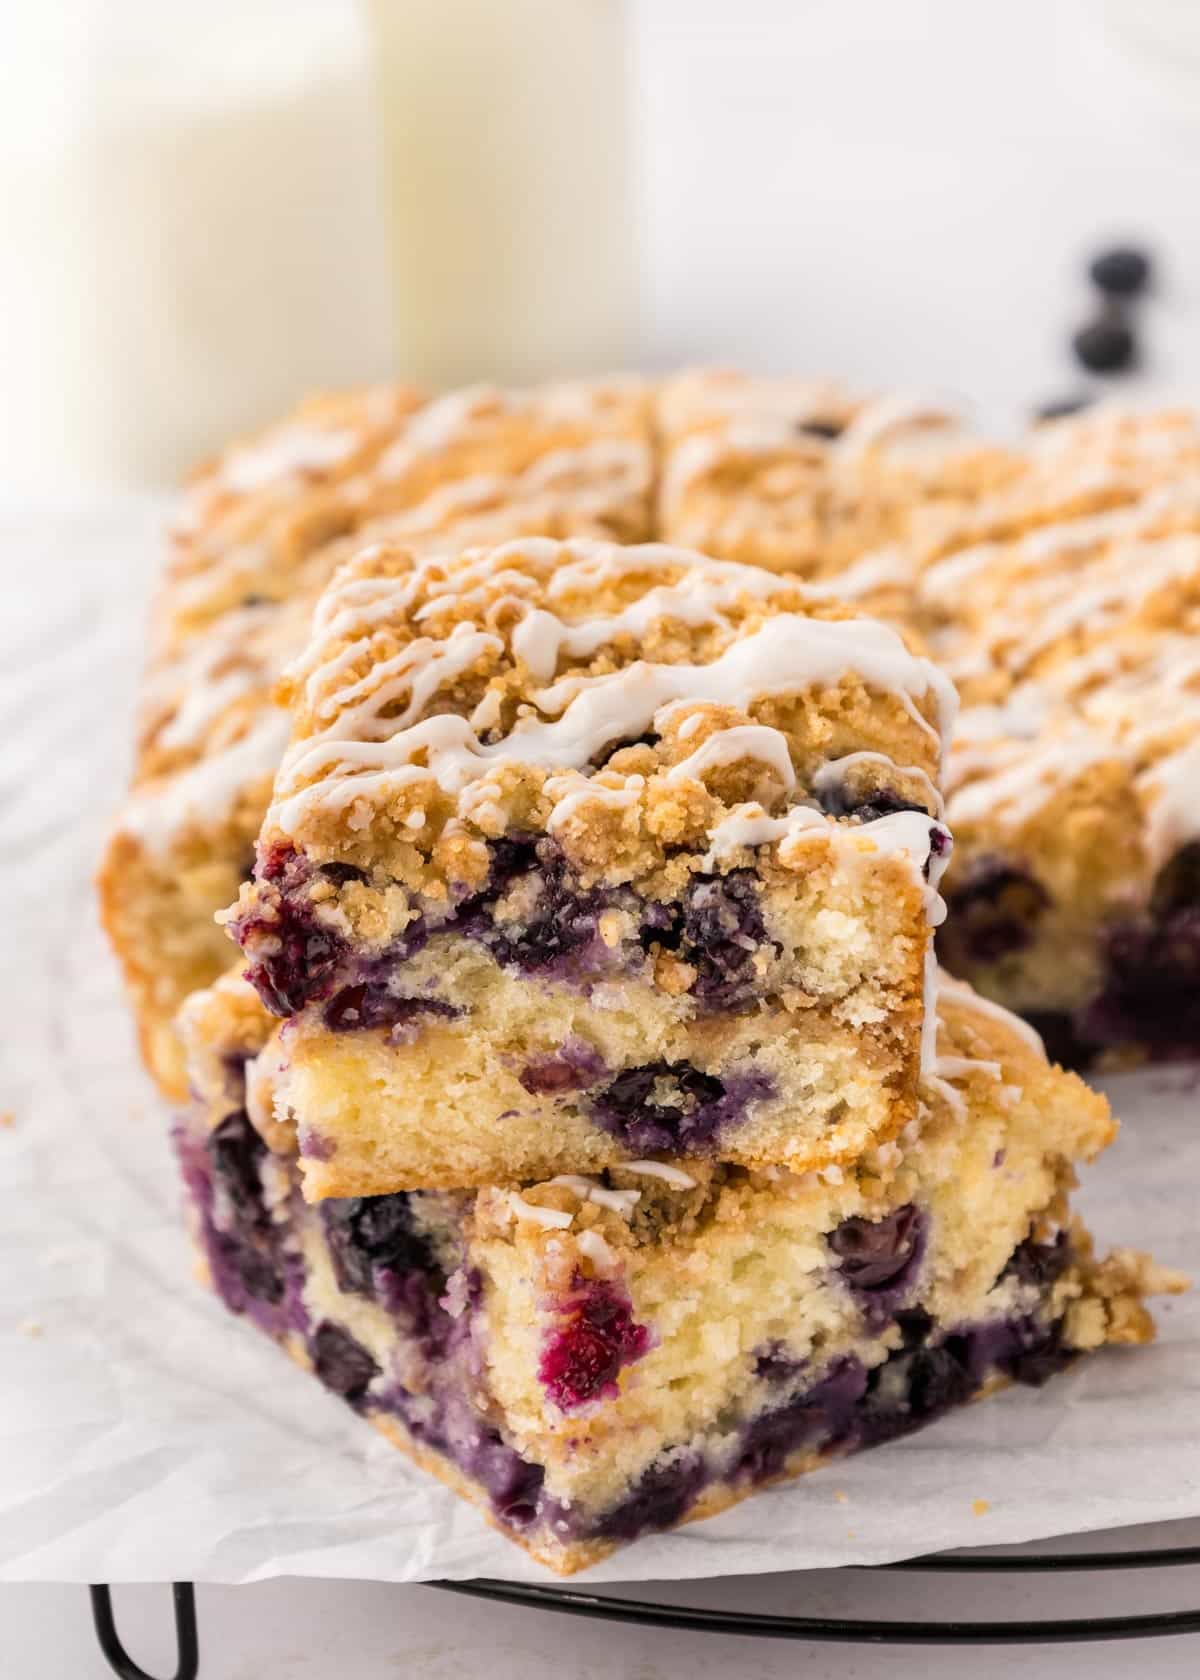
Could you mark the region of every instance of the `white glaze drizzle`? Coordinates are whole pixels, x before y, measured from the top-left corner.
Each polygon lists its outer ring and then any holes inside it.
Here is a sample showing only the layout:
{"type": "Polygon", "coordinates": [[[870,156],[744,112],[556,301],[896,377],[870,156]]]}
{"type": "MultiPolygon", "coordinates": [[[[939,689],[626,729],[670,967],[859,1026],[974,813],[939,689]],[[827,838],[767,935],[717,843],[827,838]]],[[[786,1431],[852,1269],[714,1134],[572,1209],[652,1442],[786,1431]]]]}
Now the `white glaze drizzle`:
{"type": "Polygon", "coordinates": [[[887,755],[874,751],[860,750],[826,762],[813,775],[813,788],[819,792],[838,785],[844,778],[846,768],[861,764],[875,764],[883,766],[887,771],[919,782],[931,808],[931,814],[940,818],[943,810],[942,796],[926,772],[917,766],[897,766],[887,755]]]}
{"type": "Polygon", "coordinates": [[[620,1163],[621,1170],[661,1180],[672,1187],[684,1190],[694,1188],[698,1181],[684,1170],[669,1163],[652,1160],[637,1160],[620,1163]]]}
{"type": "Polygon", "coordinates": [[[234,450],[221,467],[219,477],[221,487],[236,494],[251,494],[299,474],[326,471],[347,459],[359,444],[358,434],[348,429],[324,430],[314,427],[297,424],[282,428],[258,443],[234,450]]]}
{"type": "Polygon", "coordinates": [[[530,1203],[514,1191],[507,1193],[507,1205],[518,1220],[535,1224],[545,1229],[567,1229],[572,1225],[574,1216],[572,1212],[530,1203]]]}
{"type": "Polygon", "coordinates": [[[778,777],[786,792],[795,787],[796,779],[786,736],[780,731],[766,726],[746,725],[727,728],[710,735],[697,749],[667,772],[666,781],[673,782],[689,779],[703,781],[706,772],[751,758],[758,760],[778,777]]]}
{"type": "Polygon", "coordinates": [[[833,445],[840,462],[856,461],[872,449],[905,432],[933,430],[957,433],[961,428],[961,419],[943,403],[926,395],[898,393],[879,398],[867,405],[857,414],[833,445]]]}
{"type": "Polygon", "coordinates": [[[778,841],[802,839],[806,833],[827,838],[833,833],[833,825],[825,814],[815,807],[796,805],[780,816],[769,816],[758,802],[746,802],[736,806],[711,830],[709,850],[703,862],[704,870],[712,870],[740,848],[751,848],[778,841]]]}
{"type": "Polygon", "coordinates": [[[1046,1058],[1045,1046],[1040,1036],[1029,1024],[1008,1010],[984,997],[964,982],[955,979],[942,970],[938,970],[936,988],[938,995],[947,997],[957,1005],[994,1020],[1023,1041],[1042,1059],[1046,1058]]]}
{"type": "Polygon", "coordinates": [[[563,1174],[551,1179],[550,1183],[561,1185],[569,1189],[583,1201],[590,1202],[628,1218],[641,1197],[641,1192],[633,1189],[621,1190],[608,1189],[594,1179],[585,1175],[563,1174]]]}
{"type": "Polygon", "coordinates": [[[1200,733],[1188,745],[1159,761],[1140,779],[1140,784],[1152,798],[1146,828],[1146,846],[1152,868],[1157,870],[1181,843],[1200,835],[1200,733]]]}
{"type": "Polygon", "coordinates": [[[619,1264],[616,1254],[600,1232],[590,1228],[579,1233],[576,1238],[576,1246],[579,1252],[592,1263],[597,1270],[603,1274],[610,1274],[617,1269],[619,1264]]]}
{"type": "MultiPolygon", "coordinates": [[[[913,697],[933,698],[944,738],[956,704],[952,688],[930,664],[909,653],[896,633],[870,620],[821,621],[790,613],[776,614],[706,665],[636,663],[599,676],[567,674],[531,695],[540,717],[527,710],[501,741],[483,744],[468,721],[455,714],[419,717],[436,691],[486,654],[500,651],[498,640],[464,621],[445,639],[421,638],[407,645],[382,667],[349,684],[337,685],[359,655],[356,643],[334,652],[329,645],[348,635],[364,636],[379,622],[407,608],[421,583],[443,575],[417,569],[395,580],[359,579],[330,592],[316,614],[317,652],[304,662],[307,698],[317,716],[331,720],[320,734],[294,744],[281,767],[274,818],[289,833],[317,806],[338,811],[362,796],[429,779],[454,796],[501,763],[518,763],[560,772],[581,771],[612,741],[662,729],[679,708],[708,703],[747,711],[755,701],[841,681],[851,673],[899,698],[926,729],[913,697]]],[[[735,566],[713,574],[700,557],[665,549],[621,549],[613,545],[534,543],[505,545],[473,561],[474,573],[504,579],[507,560],[527,553],[545,565],[569,565],[575,556],[646,573],[669,563],[695,573],[690,622],[712,622],[716,594],[747,579],[761,592],[764,573],[735,566]]],[[[565,625],[540,607],[522,652],[541,670],[549,667],[548,647],[607,635],[611,627],[565,625]]],[[[653,588],[628,613],[661,606],[653,588]]],[[[778,744],[765,733],[755,739],[770,742],[771,762],[778,762],[778,744]]]]}
{"type": "Polygon", "coordinates": [[[136,790],[119,819],[120,830],[136,837],[149,851],[165,854],[180,831],[191,823],[213,825],[228,815],[247,786],[274,773],[288,739],[289,721],[286,713],[274,707],[265,710],[240,740],[179,772],[136,790]]]}
{"type": "Polygon", "coordinates": [[[1000,1064],[993,1061],[954,1055],[939,1055],[936,1060],[935,1071],[938,1077],[949,1080],[959,1077],[967,1077],[974,1073],[998,1080],[1002,1079],[1002,1069],[1000,1064]]]}

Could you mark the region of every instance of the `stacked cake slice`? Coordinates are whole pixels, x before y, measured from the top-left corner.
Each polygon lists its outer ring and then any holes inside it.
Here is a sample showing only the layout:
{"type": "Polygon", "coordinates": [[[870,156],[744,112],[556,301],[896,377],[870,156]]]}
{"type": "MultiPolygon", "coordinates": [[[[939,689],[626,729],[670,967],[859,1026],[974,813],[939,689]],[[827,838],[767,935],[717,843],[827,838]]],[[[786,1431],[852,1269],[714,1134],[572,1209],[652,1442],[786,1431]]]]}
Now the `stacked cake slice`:
{"type": "Polygon", "coordinates": [[[430,563],[394,547],[370,550],[344,567],[318,606],[310,648],[289,674],[295,726],[260,839],[257,869],[231,921],[264,1002],[289,1022],[278,1041],[280,1099],[297,1133],[307,1188],[317,1196],[489,1185],[607,1167],[661,1151],[803,1170],[854,1160],[868,1144],[892,1138],[916,1113],[937,875],[950,850],[935,787],[955,696],[943,676],[886,627],[809,598],[789,579],[667,548],[538,539],[430,563]]]}
{"type": "Polygon", "coordinates": [[[925,1426],[956,1406],[1013,1382],[1039,1385],[1103,1343],[1142,1343],[1154,1334],[1142,1295],[1176,1283],[1130,1252],[1097,1261],[1087,1232],[1067,1207],[1074,1165],[1101,1150],[1114,1131],[1103,1099],[1049,1064],[1027,1028],[958,985],[940,989],[937,1060],[903,1141],[868,1150],[852,1167],[816,1173],[657,1157],[516,1188],[399,1191],[313,1203],[305,1198],[289,1127],[276,1128],[274,1023],[246,981],[235,975],[189,1000],[184,1017],[197,1100],[176,1135],[203,1272],[225,1304],[277,1340],[321,1382],[551,1568],[568,1573],[647,1533],[715,1512],[759,1488],[925,1426]]]}
{"type": "Polygon", "coordinates": [[[572,1571],[645,1532],[716,1511],[762,1485],[903,1434],[1008,1381],[1042,1383],[1080,1351],[1153,1333],[1140,1296],[1165,1280],[1133,1254],[1100,1263],[1066,1203],[1075,1162],[1094,1156],[1114,1130],[1103,1098],[1049,1065],[1033,1033],[932,967],[938,876],[950,850],[936,786],[954,699],[940,673],[892,632],[768,572],[665,547],[527,539],[442,559],[376,546],[346,564],[318,602],[310,644],[283,684],[293,728],[259,841],[256,871],[228,918],[247,965],[184,1007],[193,1104],[176,1135],[210,1282],[338,1394],[552,1568],[572,1571]]]}

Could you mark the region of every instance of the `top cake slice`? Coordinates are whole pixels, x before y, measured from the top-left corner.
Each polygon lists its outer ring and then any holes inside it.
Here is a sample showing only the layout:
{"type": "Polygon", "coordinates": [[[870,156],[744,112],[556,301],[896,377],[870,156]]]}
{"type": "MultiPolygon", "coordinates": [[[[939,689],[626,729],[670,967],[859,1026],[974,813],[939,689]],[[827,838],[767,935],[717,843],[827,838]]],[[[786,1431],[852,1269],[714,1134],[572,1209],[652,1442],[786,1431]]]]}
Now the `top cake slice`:
{"type": "Polygon", "coordinates": [[[276,1118],[297,1128],[307,1195],[317,1197],[516,1183],[648,1158],[706,1155],[741,1163],[832,1168],[896,1133],[915,1113],[937,877],[950,848],[936,788],[955,696],[947,680],[892,630],[807,593],[792,579],[666,547],[527,539],[445,560],[377,546],[343,567],[318,604],[310,646],[283,682],[294,726],[259,843],[256,873],[228,918],[264,1002],[287,1020],[272,1058],[276,1118]]]}

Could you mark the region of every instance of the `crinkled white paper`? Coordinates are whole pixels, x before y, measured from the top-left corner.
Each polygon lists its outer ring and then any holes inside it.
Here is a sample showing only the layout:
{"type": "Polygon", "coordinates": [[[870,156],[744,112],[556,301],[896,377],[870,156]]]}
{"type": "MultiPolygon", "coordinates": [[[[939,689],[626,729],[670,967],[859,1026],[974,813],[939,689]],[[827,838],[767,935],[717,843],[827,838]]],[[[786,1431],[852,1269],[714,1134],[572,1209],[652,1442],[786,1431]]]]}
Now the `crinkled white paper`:
{"type": "MultiPolygon", "coordinates": [[[[0,1580],[250,1580],[285,1574],[406,1580],[484,1575],[539,1579],[539,1568],[488,1530],[474,1511],[417,1471],[252,1329],[232,1319],[192,1281],[162,1106],[139,1070],[113,964],[97,927],[89,882],[104,825],[122,787],[158,510],[130,503],[66,515],[33,510],[0,518],[0,879],[0,1111],[13,1118],[0,1132],[0,1580]]],[[[882,1561],[951,1546],[1008,1542],[1200,1513],[1200,1297],[1160,1304],[1161,1341],[1152,1349],[1115,1351],[1087,1361],[1040,1392],[1019,1388],[957,1414],[911,1440],[852,1459],[677,1534],[641,1542],[588,1579],[664,1579],[882,1561]]],[[[1174,1072],[1113,1081],[1109,1089],[1127,1124],[1119,1143],[1087,1177],[1082,1203],[1101,1242],[1149,1245],[1163,1262],[1200,1270],[1200,1095],[1193,1080],[1174,1072]]]]}

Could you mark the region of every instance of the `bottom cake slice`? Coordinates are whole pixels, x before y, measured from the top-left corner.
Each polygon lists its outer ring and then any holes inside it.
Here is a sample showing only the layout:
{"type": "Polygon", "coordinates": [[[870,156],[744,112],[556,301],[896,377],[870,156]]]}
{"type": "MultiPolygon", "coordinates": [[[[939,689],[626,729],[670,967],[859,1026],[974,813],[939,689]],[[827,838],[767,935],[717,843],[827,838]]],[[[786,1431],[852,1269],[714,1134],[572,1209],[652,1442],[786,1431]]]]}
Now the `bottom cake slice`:
{"type": "Polygon", "coordinates": [[[270,1114],[270,1021],[242,981],[230,978],[192,1000],[184,1014],[198,1104],[176,1133],[196,1231],[211,1286],[410,1455],[480,1507],[495,1525],[550,1567],[569,1574],[644,1533],[713,1513],[760,1487],[924,1426],[955,1406],[1012,1381],[1040,1385],[1084,1351],[1154,1335],[1142,1294],[1182,1283],[1130,1251],[1097,1261],[1087,1233],[1066,1207],[1075,1161],[1095,1156],[1115,1131],[1103,1098],[1048,1063],[1030,1029],[958,984],[942,983],[937,1073],[926,1082],[920,1120],[852,1172],[832,1168],[819,1175],[642,1161],[595,1178],[565,1177],[519,1191],[414,1192],[305,1205],[293,1161],[271,1150],[249,1115],[270,1114]]]}

